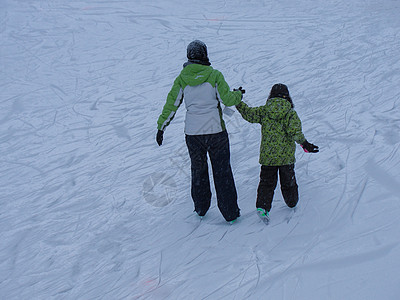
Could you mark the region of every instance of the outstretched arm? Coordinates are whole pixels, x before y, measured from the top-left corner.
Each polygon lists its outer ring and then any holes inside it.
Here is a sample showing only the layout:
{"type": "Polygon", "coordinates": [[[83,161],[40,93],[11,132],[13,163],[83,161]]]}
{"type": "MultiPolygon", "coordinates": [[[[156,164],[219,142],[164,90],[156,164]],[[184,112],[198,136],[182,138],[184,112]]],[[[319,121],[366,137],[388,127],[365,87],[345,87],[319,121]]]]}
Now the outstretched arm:
{"type": "Polygon", "coordinates": [[[315,145],[308,142],[304,136],[302,132],[302,127],[301,122],[296,112],[293,110],[289,115],[288,135],[289,134],[293,136],[295,141],[302,147],[305,152],[310,153],[315,153],[319,152],[319,147],[315,145]]]}
{"type": "Polygon", "coordinates": [[[225,80],[223,74],[218,71],[214,70],[219,73],[217,73],[216,81],[217,93],[218,98],[220,99],[225,106],[231,106],[239,104],[242,98],[242,92],[238,90],[234,91],[230,91],[230,90],[229,86],[225,80]]]}
{"type": "Polygon", "coordinates": [[[288,122],[287,131],[288,135],[293,137],[296,143],[301,144],[303,144],[306,140],[303,133],[302,132],[302,126],[301,121],[296,112],[297,111],[291,110],[288,114],[288,122]]]}
{"type": "Polygon", "coordinates": [[[239,112],[245,120],[251,123],[261,123],[262,117],[261,111],[261,107],[249,107],[245,102],[241,101],[236,107],[239,112]]]}
{"type": "Polygon", "coordinates": [[[180,77],[178,76],[174,82],[174,83],[167,97],[167,99],[162,111],[162,112],[158,119],[157,124],[157,128],[162,131],[164,131],[166,127],[170,124],[175,115],[177,110],[181,104],[183,99],[183,91],[180,84],[180,77]]]}

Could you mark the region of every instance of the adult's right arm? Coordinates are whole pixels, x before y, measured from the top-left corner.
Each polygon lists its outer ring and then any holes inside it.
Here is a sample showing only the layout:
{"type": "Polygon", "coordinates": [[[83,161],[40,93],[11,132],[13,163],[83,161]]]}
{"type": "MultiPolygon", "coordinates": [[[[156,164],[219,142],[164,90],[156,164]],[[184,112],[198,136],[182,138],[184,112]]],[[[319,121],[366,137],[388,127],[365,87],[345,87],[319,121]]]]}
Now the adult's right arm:
{"type": "Polygon", "coordinates": [[[157,129],[164,131],[165,129],[170,123],[173,119],[175,115],[177,110],[181,104],[183,100],[183,90],[180,83],[180,77],[178,76],[175,80],[173,85],[169,93],[168,94],[166,102],[164,106],[161,114],[158,119],[157,124],[157,129]]]}
{"type": "Polygon", "coordinates": [[[230,91],[230,88],[221,72],[214,70],[215,73],[216,71],[216,80],[218,97],[222,102],[225,106],[230,106],[237,105],[241,102],[242,96],[242,92],[238,91],[230,91]]]}

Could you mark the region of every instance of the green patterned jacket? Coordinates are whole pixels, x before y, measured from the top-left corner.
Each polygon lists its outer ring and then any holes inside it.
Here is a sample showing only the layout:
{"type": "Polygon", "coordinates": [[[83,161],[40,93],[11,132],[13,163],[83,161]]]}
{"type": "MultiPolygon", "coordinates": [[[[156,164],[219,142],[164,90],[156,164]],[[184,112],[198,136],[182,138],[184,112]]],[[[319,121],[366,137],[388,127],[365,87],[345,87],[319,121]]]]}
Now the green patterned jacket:
{"type": "Polygon", "coordinates": [[[295,151],[296,147],[295,142],[302,144],[306,140],[302,132],[301,122],[296,112],[288,101],[282,98],[272,98],[267,100],[265,106],[255,107],[250,107],[243,101],[236,107],[244,119],[251,123],[261,123],[262,137],[260,148],[260,156],[259,160],[260,164],[268,166],[278,166],[295,164],[295,151]]]}

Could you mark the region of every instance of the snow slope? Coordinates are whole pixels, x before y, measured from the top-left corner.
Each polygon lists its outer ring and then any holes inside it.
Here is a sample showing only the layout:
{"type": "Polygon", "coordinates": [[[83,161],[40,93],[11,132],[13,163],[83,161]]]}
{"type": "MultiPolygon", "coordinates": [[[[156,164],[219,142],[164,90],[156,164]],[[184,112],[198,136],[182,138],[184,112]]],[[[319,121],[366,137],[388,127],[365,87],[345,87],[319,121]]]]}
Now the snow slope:
{"type": "Polygon", "coordinates": [[[192,1],[93,1],[0,0],[0,299],[388,299],[398,299],[400,275],[399,233],[400,229],[400,88],[400,3],[394,0],[274,1],[192,1]],[[231,143],[231,157],[242,213],[241,220],[233,225],[226,224],[215,205],[215,192],[212,207],[204,220],[199,221],[194,214],[190,194],[190,166],[183,133],[184,111],[183,106],[166,132],[164,145],[160,148],[155,142],[156,122],[168,92],[185,59],[187,43],[199,38],[207,44],[212,65],[221,71],[232,88],[242,85],[246,90],[245,101],[254,106],[263,104],[273,83],[282,82],[288,84],[307,139],[321,147],[320,154],[307,154],[297,149],[296,171],[301,200],[294,215],[285,207],[280,191],[276,193],[269,226],[265,226],[254,213],[259,171],[258,161],[260,130],[258,125],[246,123],[237,112],[225,116],[231,143]]]}

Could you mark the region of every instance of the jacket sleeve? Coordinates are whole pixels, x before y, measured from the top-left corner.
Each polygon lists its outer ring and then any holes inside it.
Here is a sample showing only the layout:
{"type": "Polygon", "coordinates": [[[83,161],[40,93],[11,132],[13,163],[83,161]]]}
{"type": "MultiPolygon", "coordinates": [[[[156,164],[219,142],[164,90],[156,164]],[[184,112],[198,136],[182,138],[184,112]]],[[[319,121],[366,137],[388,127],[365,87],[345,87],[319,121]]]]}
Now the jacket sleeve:
{"type": "Polygon", "coordinates": [[[177,110],[181,104],[183,100],[183,90],[180,84],[180,77],[178,76],[175,80],[173,85],[169,93],[168,94],[166,102],[164,106],[161,114],[158,119],[157,124],[157,128],[160,130],[164,131],[165,129],[170,123],[173,119],[175,115],[177,110]]]}
{"type": "Polygon", "coordinates": [[[217,72],[216,81],[217,94],[218,98],[220,99],[225,106],[231,106],[236,105],[240,103],[242,98],[242,93],[239,91],[230,91],[230,88],[221,72],[214,70],[217,72]]]}
{"type": "Polygon", "coordinates": [[[296,112],[292,109],[290,113],[288,115],[288,123],[287,132],[291,137],[292,135],[297,144],[303,144],[306,140],[303,133],[302,132],[302,126],[301,121],[296,112]]]}
{"type": "Polygon", "coordinates": [[[245,120],[251,123],[261,123],[263,117],[262,116],[261,111],[261,107],[249,107],[245,102],[241,101],[236,107],[239,112],[245,120]]]}

